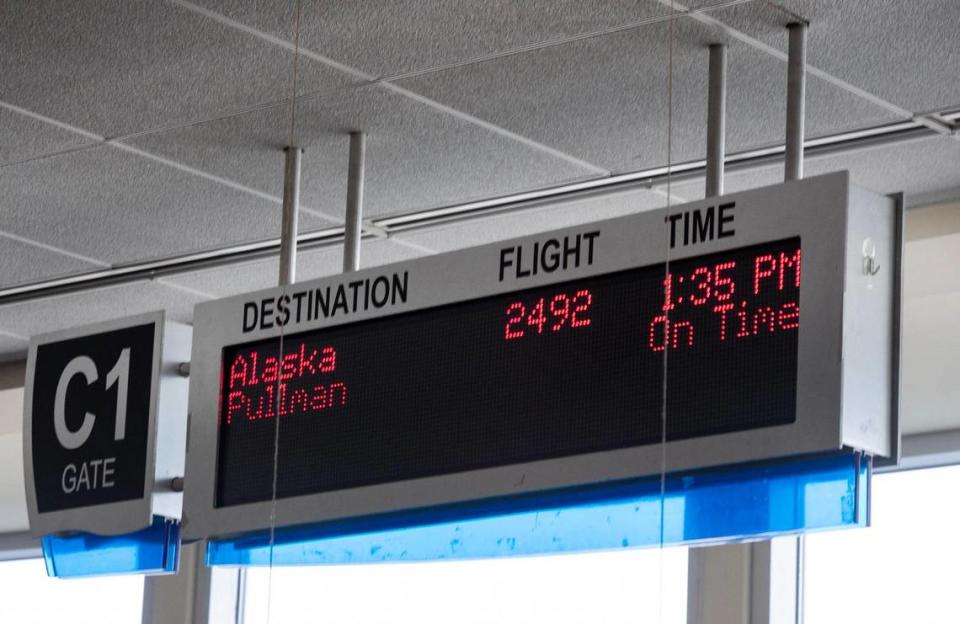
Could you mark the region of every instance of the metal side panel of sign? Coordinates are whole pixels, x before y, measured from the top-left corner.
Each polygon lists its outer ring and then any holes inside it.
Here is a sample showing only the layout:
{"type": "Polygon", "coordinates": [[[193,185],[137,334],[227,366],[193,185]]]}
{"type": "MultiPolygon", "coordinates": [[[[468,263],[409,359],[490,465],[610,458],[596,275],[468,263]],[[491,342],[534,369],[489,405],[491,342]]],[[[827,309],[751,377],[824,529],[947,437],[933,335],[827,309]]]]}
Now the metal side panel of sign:
{"type": "Polygon", "coordinates": [[[183,474],[188,381],[177,375],[176,365],[189,359],[190,327],[165,321],[161,311],[31,337],[25,387],[23,434],[26,489],[31,532],[37,536],[78,530],[107,536],[128,533],[150,526],[154,516],[180,519],[180,496],[169,492],[169,479],[183,474]]]}

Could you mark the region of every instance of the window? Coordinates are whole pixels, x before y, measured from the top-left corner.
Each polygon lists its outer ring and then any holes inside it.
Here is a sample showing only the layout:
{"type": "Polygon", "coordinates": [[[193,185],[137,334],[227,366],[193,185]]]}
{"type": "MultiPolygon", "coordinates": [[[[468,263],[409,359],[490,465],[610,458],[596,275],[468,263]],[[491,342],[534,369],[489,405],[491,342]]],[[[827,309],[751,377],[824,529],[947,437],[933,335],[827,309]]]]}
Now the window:
{"type": "Polygon", "coordinates": [[[143,576],[130,576],[64,580],[51,578],[46,575],[43,559],[27,559],[25,560],[0,562],[0,584],[3,588],[0,609],[2,621],[20,624],[48,624],[56,622],[69,622],[73,624],[139,624],[141,620],[144,588],[143,576]]]}
{"type": "Polygon", "coordinates": [[[875,624],[901,624],[905,622],[928,624],[955,623],[960,617],[960,595],[957,568],[960,554],[960,466],[874,475],[872,525],[867,529],[815,534],[806,537],[805,588],[805,621],[812,624],[821,622],[866,621],[875,624]]]}
{"type": "Polygon", "coordinates": [[[687,548],[668,548],[486,560],[292,568],[272,569],[256,568],[247,571],[243,624],[267,624],[268,598],[271,624],[292,624],[321,621],[336,624],[357,624],[389,622],[393,624],[550,622],[554,624],[592,622],[616,623],[657,622],[665,624],[686,624],[687,581],[687,548]]]}

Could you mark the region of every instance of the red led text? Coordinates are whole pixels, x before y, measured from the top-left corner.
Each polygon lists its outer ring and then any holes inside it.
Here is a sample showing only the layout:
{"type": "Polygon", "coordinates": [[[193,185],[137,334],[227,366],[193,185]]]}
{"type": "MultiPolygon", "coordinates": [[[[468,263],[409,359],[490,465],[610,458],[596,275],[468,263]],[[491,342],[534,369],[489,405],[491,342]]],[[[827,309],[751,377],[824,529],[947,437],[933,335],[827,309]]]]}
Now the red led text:
{"type": "Polygon", "coordinates": [[[575,329],[591,326],[591,319],[588,314],[593,301],[593,296],[590,290],[582,289],[572,294],[558,293],[549,297],[542,297],[532,302],[515,301],[509,304],[506,310],[506,320],[504,335],[506,340],[519,339],[526,335],[558,332],[566,328],[575,329]]]}
{"type": "Polygon", "coordinates": [[[227,381],[228,388],[227,403],[222,409],[225,424],[232,424],[237,417],[250,421],[296,414],[308,414],[346,405],[348,393],[346,385],[341,381],[331,381],[326,376],[335,372],[337,361],[337,352],[332,346],[310,347],[302,342],[297,349],[281,356],[269,355],[256,351],[237,354],[230,364],[227,381]]]}
{"type": "Polygon", "coordinates": [[[250,421],[297,414],[307,414],[347,405],[347,387],[341,382],[333,382],[327,385],[321,384],[306,388],[291,389],[290,384],[284,383],[263,386],[262,391],[252,395],[242,390],[229,391],[226,409],[226,424],[232,424],[235,418],[243,418],[250,421]]]}
{"type": "Polygon", "coordinates": [[[778,332],[798,330],[800,321],[799,292],[801,274],[801,249],[786,252],[757,254],[747,266],[740,266],[733,260],[697,267],[688,273],[678,274],[668,273],[663,281],[663,304],[660,312],[649,321],[647,328],[647,343],[652,352],[660,352],[669,349],[695,348],[702,336],[712,336],[721,343],[735,340],[753,338],[778,332]],[[712,325],[711,331],[702,332],[704,316],[697,309],[712,312],[707,323],[712,325]],[[738,284],[737,275],[743,278],[749,275],[748,284],[738,284]],[[694,322],[691,317],[698,316],[700,320],[694,322]]]}

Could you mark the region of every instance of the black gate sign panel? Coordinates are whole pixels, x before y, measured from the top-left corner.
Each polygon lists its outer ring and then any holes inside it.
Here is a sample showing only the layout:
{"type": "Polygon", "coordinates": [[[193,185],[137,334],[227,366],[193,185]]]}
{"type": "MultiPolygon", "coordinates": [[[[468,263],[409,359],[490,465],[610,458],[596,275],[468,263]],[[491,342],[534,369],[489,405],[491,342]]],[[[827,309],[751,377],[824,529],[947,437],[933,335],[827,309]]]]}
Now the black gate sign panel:
{"type": "Polygon", "coordinates": [[[87,336],[39,345],[36,352],[32,402],[32,439],[33,469],[38,511],[42,513],[80,507],[143,498],[144,492],[153,374],[155,325],[150,323],[87,336]]]}

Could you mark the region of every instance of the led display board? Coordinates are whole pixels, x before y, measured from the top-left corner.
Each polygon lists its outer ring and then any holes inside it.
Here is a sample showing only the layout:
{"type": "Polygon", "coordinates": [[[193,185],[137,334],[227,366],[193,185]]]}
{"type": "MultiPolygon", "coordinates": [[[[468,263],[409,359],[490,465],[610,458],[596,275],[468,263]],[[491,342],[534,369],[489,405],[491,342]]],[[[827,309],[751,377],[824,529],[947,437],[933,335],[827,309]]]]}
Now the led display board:
{"type": "Polygon", "coordinates": [[[225,348],[222,367],[217,473],[217,506],[269,500],[272,495],[274,418],[280,418],[277,497],[288,497],[655,443],[662,439],[664,352],[670,351],[666,438],[675,440],[791,423],[795,420],[801,250],[797,238],[674,262],[668,277],[660,264],[324,329],[225,348]]]}
{"type": "Polygon", "coordinates": [[[647,476],[660,472],[701,468],[851,447],[882,455],[890,452],[890,347],[893,321],[892,273],[863,271],[863,248],[894,263],[894,201],[853,188],[841,173],[382,267],[203,304],[196,308],[191,388],[191,429],[186,486],[186,534],[200,538],[266,528],[272,514],[280,526],[340,519],[647,476]],[[852,315],[851,306],[869,306],[871,315],[852,315]]]}

